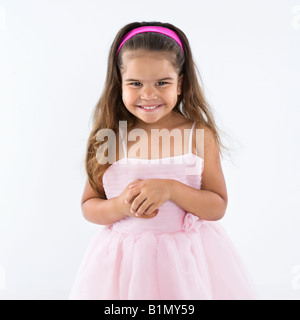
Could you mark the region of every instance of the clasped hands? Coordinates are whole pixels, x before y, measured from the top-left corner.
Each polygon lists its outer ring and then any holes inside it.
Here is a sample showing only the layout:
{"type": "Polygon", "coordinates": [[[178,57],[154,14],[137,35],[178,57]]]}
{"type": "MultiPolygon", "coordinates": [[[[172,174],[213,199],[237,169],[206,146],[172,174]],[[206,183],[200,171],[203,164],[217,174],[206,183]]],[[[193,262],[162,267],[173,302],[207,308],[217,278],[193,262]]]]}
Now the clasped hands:
{"type": "Polygon", "coordinates": [[[169,200],[171,196],[171,192],[169,180],[165,179],[148,179],[146,180],[136,179],[128,185],[128,191],[125,195],[124,203],[128,204],[132,201],[130,209],[131,214],[137,217],[144,215],[152,215],[156,209],[168,200],[169,200]]]}

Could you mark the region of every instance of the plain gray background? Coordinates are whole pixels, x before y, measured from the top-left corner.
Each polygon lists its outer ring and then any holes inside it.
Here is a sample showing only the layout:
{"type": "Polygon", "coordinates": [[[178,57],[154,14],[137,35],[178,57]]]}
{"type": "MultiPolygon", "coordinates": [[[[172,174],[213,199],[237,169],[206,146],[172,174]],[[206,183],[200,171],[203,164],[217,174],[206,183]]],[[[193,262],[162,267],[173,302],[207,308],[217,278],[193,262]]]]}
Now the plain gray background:
{"type": "Polygon", "coordinates": [[[0,299],[66,299],[90,239],[101,226],[90,224],[81,215],[80,201],[86,177],[84,167],[86,141],[91,128],[90,115],[103,89],[109,48],[116,34],[125,24],[136,21],[158,21],[172,23],[184,31],[190,42],[193,54],[204,83],[204,92],[215,113],[217,125],[232,138],[223,141],[233,148],[232,161],[227,156],[222,162],[228,190],[229,202],[226,216],[220,221],[237,247],[262,299],[300,299],[299,171],[300,61],[300,1],[258,0],[245,1],[231,0],[196,1],[160,0],[145,1],[55,0],[0,0],[0,142],[1,148],[0,171],[0,299]]]}

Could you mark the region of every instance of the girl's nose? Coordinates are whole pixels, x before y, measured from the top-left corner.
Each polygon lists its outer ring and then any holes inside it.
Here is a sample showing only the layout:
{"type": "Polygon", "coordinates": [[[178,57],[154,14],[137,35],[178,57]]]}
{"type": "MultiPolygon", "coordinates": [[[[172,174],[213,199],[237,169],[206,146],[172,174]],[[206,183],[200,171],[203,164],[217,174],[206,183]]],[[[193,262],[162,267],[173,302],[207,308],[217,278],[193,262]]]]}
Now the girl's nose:
{"type": "Polygon", "coordinates": [[[149,88],[144,87],[141,93],[141,99],[149,100],[153,100],[157,99],[157,96],[156,89],[154,88],[147,87],[149,88]]]}

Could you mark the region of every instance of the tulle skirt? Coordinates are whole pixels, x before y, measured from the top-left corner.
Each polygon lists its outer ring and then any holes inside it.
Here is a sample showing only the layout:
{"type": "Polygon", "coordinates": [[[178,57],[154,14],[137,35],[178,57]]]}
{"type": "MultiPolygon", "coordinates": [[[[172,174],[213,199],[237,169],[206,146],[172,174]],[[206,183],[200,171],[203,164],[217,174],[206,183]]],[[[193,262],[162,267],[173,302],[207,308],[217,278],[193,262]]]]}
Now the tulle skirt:
{"type": "Polygon", "coordinates": [[[113,230],[109,227],[99,230],[92,240],[77,274],[69,299],[74,300],[185,300],[218,300],[222,299],[231,300],[248,300],[256,299],[256,293],[240,258],[222,226],[218,223],[198,220],[191,223],[187,218],[181,231],[173,233],[163,233],[157,234],[149,232],[137,233],[127,233],[113,230]]]}

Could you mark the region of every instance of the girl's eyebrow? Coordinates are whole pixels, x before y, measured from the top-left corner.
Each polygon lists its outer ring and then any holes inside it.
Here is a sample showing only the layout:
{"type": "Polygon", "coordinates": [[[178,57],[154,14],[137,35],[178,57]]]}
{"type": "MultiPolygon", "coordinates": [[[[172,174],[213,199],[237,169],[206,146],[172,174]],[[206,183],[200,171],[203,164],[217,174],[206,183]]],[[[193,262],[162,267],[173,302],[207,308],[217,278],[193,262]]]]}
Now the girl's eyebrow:
{"type": "MultiPolygon", "coordinates": [[[[166,78],[155,80],[158,81],[171,80],[175,80],[172,78],[168,77],[166,78]]],[[[124,81],[129,81],[138,82],[141,80],[133,79],[127,79],[124,81]]]]}

